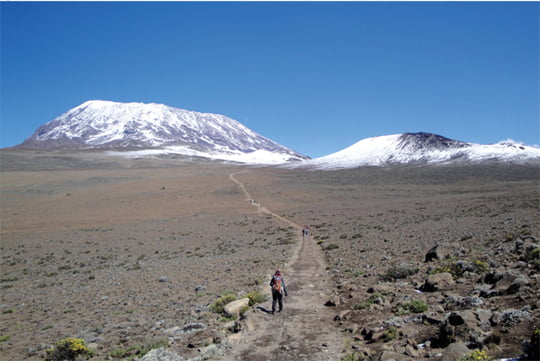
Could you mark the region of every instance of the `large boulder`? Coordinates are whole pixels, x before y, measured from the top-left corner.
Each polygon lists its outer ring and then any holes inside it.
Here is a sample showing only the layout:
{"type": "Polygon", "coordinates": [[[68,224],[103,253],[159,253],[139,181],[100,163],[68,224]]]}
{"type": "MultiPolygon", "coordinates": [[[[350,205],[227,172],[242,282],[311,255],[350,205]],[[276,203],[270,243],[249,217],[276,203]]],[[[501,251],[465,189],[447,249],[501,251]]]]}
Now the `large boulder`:
{"type": "Polygon", "coordinates": [[[514,247],[514,252],[522,256],[519,258],[524,261],[529,261],[533,259],[537,258],[538,254],[537,253],[540,246],[536,241],[535,237],[529,237],[521,238],[521,237],[515,240],[514,247]]]}
{"type": "Polygon", "coordinates": [[[466,354],[470,351],[464,343],[459,342],[455,342],[455,343],[450,344],[444,351],[441,361],[458,361],[462,356],[466,354]]]}
{"type": "Polygon", "coordinates": [[[434,292],[448,289],[455,284],[455,282],[451,274],[447,272],[439,273],[430,275],[426,280],[424,284],[421,288],[422,291],[427,292],[434,292]]]}
{"type": "Polygon", "coordinates": [[[208,327],[204,324],[200,323],[191,323],[182,327],[176,326],[170,328],[165,330],[164,333],[172,340],[178,340],[184,337],[184,335],[193,333],[205,330],[208,327]]]}
{"type": "Polygon", "coordinates": [[[530,284],[530,280],[527,276],[520,272],[515,270],[508,270],[502,274],[501,280],[496,283],[495,291],[496,290],[502,294],[514,294],[526,288],[530,284]]]}
{"type": "Polygon", "coordinates": [[[440,326],[438,344],[443,347],[455,342],[461,342],[466,344],[467,346],[475,348],[480,347],[484,344],[484,340],[489,336],[491,329],[489,322],[491,315],[490,311],[482,310],[473,311],[469,310],[462,310],[447,314],[440,326]]]}
{"type": "Polygon", "coordinates": [[[244,309],[249,306],[249,298],[243,298],[231,302],[224,306],[224,311],[229,317],[239,316],[242,309],[244,309]]]}
{"type": "Polygon", "coordinates": [[[161,348],[157,348],[159,349],[154,349],[149,352],[143,357],[142,357],[140,361],[184,361],[186,360],[174,352],[161,348]]]}

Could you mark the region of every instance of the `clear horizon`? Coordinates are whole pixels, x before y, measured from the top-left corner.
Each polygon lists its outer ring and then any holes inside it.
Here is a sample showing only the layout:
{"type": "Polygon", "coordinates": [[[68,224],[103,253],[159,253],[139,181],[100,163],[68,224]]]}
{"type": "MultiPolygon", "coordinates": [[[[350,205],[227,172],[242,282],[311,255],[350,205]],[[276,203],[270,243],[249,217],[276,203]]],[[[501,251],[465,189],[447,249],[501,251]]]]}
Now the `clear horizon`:
{"type": "Polygon", "coordinates": [[[302,154],[318,157],[339,151],[365,138],[399,133],[424,131],[467,142],[489,144],[509,139],[529,145],[540,145],[539,88],[539,2],[428,3],[420,2],[330,2],[116,3],[45,3],[1,2],[1,95],[0,149],[20,144],[40,126],[88,100],[154,103],[200,112],[223,114],[238,121],[254,131],[302,154]]]}

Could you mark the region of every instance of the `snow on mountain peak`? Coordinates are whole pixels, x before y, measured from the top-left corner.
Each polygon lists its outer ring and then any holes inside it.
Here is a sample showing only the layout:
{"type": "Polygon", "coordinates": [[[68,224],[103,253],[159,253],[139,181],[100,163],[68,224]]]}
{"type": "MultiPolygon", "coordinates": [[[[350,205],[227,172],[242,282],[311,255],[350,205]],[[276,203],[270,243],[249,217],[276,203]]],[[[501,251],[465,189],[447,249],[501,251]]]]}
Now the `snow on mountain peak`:
{"type": "Polygon", "coordinates": [[[380,166],[392,164],[418,164],[445,163],[453,161],[461,161],[478,162],[488,160],[510,161],[519,162],[532,160],[540,162],[540,148],[536,147],[526,146],[512,142],[502,142],[491,145],[474,144],[455,140],[431,133],[419,132],[388,135],[364,139],[336,153],[306,161],[296,165],[324,169],[353,168],[363,166],[380,166]]]}
{"type": "MultiPolygon", "coordinates": [[[[218,157],[222,154],[226,158],[261,151],[278,154],[278,159],[293,160],[301,160],[307,158],[256,133],[235,120],[220,114],[202,113],[171,107],[162,104],[122,103],[100,100],[90,100],[68,111],[46,124],[38,128],[35,133],[19,147],[24,148],[53,149],[90,149],[94,148],[107,149],[112,148],[117,149],[134,148],[143,149],[161,147],[169,147],[162,152],[169,153],[174,150],[195,151],[201,156],[218,157]]],[[[273,164],[276,157],[271,157],[273,164]]]]}
{"type": "Polygon", "coordinates": [[[255,164],[275,164],[297,161],[295,166],[329,169],[352,168],[362,166],[382,166],[390,164],[420,164],[445,163],[457,161],[476,162],[491,160],[519,162],[540,161],[540,148],[528,146],[509,140],[490,145],[468,143],[425,132],[395,134],[364,139],[338,152],[311,160],[254,132],[233,119],[219,114],[195,112],[153,103],[120,103],[102,100],[90,100],[68,111],[37,129],[34,134],[18,147],[34,149],[107,149],[126,156],[156,156],[166,154],[178,154],[255,164]]]}

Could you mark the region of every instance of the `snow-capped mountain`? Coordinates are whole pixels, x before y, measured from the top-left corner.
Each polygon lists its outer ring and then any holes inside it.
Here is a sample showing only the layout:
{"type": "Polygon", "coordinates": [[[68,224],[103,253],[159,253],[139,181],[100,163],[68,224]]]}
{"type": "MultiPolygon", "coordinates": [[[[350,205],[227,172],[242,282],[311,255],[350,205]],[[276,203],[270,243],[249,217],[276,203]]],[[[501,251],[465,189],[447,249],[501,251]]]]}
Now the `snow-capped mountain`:
{"type": "Polygon", "coordinates": [[[421,133],[406,133],[375,137],[364,139],[338,152],[322,157],[304,161],[298,165],[322,169],[329,169],[352,168],[363,166],[380,166],[394,164],[422,164],[445,163],[456,161],[478,162],[490,160],[520,162],[529,161],[540,161],[540,148],[522,145],[511,141],[507,141],[489,145],[475,144],[449,139],[442,136],[429,133],[419,132],[421,133]]]}
{"type": "Polygon", "coordinates": [[[320,158],[311,159],[276,143],[252,131],[238,122],[223,115],[190,111],[159,104],[127,103],[94,100],[85,102],[38,128],[31,137],[17,147],[22,148],[51,150],[56,149],[100,149],[130,157],[158,156],[166,154],[176,154],[255,164],[277,164],[297,161],[291,166],[327,169],[352,168],[362,166],[379,166],[393,164],[418,164],[445,163],[457,161],[476,162],[488,160],[523,162],[529,161],[540,162],[540,148],[523,145],[510,141],[489,145],[476,144],[449,139],[442,136],[424,132],[396,134],[364,139],[351,146],[340,151],[320,158]]]}
{"type": "Polygon", "coordinates": [[[292,160],[302,160],[307,158],[252,131],[238,122],[223,115],[190,111],[159,104],[127,103],[94,100],[85,102],[38,128],[35,133],[18,147],[36,149],[108,149],[123,150],[130,149],[132,156],[166,154],[185,154],[210,158],[261,163],[279,163],[292,160]]]}

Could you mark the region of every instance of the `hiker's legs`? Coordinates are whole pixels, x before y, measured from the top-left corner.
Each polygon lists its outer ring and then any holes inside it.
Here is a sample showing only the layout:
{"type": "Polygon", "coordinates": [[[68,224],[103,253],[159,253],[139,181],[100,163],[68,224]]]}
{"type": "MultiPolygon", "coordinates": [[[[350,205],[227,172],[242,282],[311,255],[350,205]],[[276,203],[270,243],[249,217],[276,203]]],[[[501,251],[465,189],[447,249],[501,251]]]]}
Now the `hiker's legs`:
{"type": "Polygon", "coordinates": [[[283,294],[279,292],[272,290],[272,313],[275,313],[276,309],[276,303],[279,307],[278,312],[282,311],[283,309],[283,294]]]}
{"type": "Polygon", "coordinates": [[[272,291],[272,313],[275,313],[276,307],[276,302],[278,301],[278,297],[279,293],[272,291]]]}

